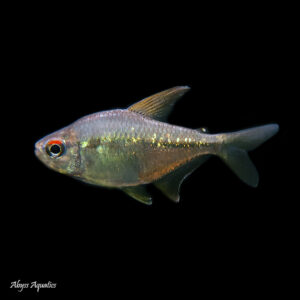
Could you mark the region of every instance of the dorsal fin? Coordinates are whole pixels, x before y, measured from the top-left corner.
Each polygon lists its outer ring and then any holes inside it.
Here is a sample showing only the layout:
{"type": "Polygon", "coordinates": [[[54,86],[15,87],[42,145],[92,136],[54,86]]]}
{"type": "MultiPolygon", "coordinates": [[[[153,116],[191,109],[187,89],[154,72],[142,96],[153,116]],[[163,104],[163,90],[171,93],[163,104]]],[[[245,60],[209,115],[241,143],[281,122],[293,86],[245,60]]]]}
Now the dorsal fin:
{"type": "Polygon", "coordinates": [[[154,184],[161,192],[171,200],[175,202],[179,202],[180,198],[179,191],[180,193],[180,187],[185,178],[186,178],[195,170],[207,160],[210,156],[209,155],[205,155],[196,158],[190,162],[180,167],[179,168],[160,179],[156,182],[154,184]]]}
{"type": "Polygon", "coordinates": [[[160,121],[164,121],[166,120],[174,105],[190,88],[187,86],[178,86],[161,92],[153,95],[142,100],[134,104],[128,108],[128,110],[139,113],[143,115],[160,121]]]}

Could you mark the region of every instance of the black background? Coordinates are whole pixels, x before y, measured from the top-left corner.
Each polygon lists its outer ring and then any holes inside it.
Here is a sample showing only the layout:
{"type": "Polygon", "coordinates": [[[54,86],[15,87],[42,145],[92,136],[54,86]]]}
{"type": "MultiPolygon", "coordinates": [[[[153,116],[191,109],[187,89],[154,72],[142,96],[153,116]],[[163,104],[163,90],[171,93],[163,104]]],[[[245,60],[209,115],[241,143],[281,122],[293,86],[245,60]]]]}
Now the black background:
{"type": "Polygon", "coordinates": [[[294,74],[295,35],[292,9],[272,6],[260,7],[184,6],[160,7],[118,6],[112,8],[100,7],[16,7],[9,11],[4,23],[2,101],[3,105],[2,148],[3,174],[1,204],[5,274],[4,291],[12,295],[38,294],[30,289],[21,293],[9,288],[11,281],[57,283],[56,290],[42,289],[39,294],[84,293],[92,292],[100,295],[120,293],[125,296],[171,293],[237,293],[238,286],[242,296],[259,288],[264,288],[264,293],[278,290],[277,284],[287,270],[294,241],[291,232],[294,228],[294,199],[290,192],[287,161],[294,160],[286,152],[291,142],[289,138],[296,80],[294,74]],[[192,89],[175,107],[168,122],[191,128],[206,126],[212,132],[230,131],[275,122],[281,126],[278,135],[250,154],[260,174],[260,185],[255,189],[245,186],[218,158],[212,158],[182,184],[180,204],[174,204],[153,188],[154,206],[147,207],[131,199],[120,191],[90,186],[49,170],[36,159],[33,150],[37,140],[85,115],[98,111],[126,107],[145,97],[176,85],[189,85],[192,89]]]}

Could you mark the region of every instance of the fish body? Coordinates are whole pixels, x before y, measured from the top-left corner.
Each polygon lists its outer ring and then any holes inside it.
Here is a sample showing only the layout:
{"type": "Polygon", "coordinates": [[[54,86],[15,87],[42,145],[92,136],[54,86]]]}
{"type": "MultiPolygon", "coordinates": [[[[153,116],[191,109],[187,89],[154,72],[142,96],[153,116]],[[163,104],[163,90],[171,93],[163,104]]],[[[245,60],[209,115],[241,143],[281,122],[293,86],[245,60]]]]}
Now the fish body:
{"type": "Polygon", "coordinates": [[[242,180],[252,186],[256,186],[258,182],[258,174],[247,153],[272,136],[278,131],[278,124],[272,124],[232,133],[209,134],[202,129],[190,129],[169,124],[164,122],[176,101],[190,88],[187,87],[175,87],[147,98],[133,105],[127,109],[118,109],[96,113],[84,117],[64,128],[45,137],[36,143],[35,152],[38,158],[50,168],[88,183],[102,186],[120,188],[135,199],[147,204],[152,204],[151,198],[144,186],[153,183],[168,197],[172,200],[178,202],[180,185],[189,174],[207,160],[210,155],[216,155],[222,158],[242,180]]]}

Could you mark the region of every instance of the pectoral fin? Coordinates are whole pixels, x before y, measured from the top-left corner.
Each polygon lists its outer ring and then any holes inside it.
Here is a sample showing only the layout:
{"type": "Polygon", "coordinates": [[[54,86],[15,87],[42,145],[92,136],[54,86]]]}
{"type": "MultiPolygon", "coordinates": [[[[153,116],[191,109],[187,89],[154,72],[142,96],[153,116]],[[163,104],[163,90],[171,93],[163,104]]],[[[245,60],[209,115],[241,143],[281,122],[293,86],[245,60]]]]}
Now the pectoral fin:
{"type": "Polygon", "coordinates": [[[134,186],[130,187],[126,187],[121,189],[128,195],[138,201],[145,204],[150,205],[152,204],[152,199],[150,195],[147,191],[145,186],[134,186]]]}
{"type": "Polygon", "coordinates": [[[187,86],[178,86],[153,95],[142,100],[134,104],[128,108],[128,110],[139,113],[143,115],[160,121],[164,121],[166,120],[174,105],[190,88],[187,86]]]}
{"type": "Polygon", "coordinates": [[[153,184],[163,193],[163,194],[171,200],[175,202],[179,202],[180,198],[179,191],[180,191],[180,187],[185,178],[186,178],[209,158],[209,155],[207,155],[196,158],[190,162],[180,167],[174,171],[165,176],[153,184]]]}

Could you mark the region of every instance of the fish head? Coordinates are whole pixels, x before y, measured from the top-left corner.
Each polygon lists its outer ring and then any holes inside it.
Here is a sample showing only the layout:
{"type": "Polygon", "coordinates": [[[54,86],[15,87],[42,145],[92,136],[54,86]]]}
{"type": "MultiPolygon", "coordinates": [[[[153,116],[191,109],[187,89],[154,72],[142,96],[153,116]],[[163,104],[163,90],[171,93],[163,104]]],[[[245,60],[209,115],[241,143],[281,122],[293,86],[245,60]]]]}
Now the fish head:
{"type": "Polygon", "coordinates": [[[67,127],[48,135],[36,142],[35,147],[35,154],[39,160],[51,169],[63,174],[72,175],[76,176],[79,172],[80,166],[80,161],[79,144],[77,141],[76,135],[74,131],[71,127],[67,127]]]}

